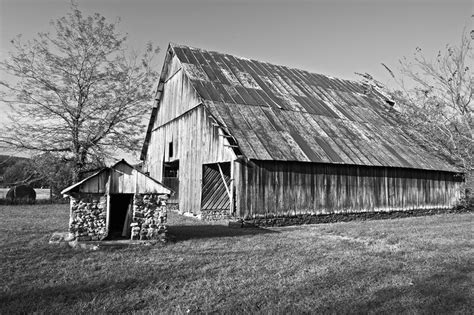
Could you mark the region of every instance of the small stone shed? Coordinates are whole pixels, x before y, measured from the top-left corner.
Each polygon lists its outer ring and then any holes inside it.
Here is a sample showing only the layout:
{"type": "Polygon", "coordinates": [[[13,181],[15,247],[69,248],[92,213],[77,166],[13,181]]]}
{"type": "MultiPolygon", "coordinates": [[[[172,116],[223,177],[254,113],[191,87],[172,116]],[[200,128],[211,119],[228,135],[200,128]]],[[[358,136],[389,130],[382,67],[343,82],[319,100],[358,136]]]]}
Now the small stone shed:
{"type": "Polygon", "coordinates": [[[144,240],[147,239],[162,239],[166,233],[166,225],[167,211],[166,200],[173,194],[172,190],[135,168],[123,159],[113,166],[105,168],[75,184],[63,190],[61,193],[70,197],[70,216],[69,229],[79,241],[127,238],[144,240]]]}

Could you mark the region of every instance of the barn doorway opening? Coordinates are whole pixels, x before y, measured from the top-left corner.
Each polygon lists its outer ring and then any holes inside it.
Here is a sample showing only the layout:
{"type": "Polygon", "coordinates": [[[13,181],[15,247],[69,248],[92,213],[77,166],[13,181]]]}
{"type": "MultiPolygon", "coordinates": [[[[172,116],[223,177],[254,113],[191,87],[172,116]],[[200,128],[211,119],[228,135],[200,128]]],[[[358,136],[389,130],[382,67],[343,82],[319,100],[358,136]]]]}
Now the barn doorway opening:
{"type": "Polygon", "coordinates": [[[167,202],[170,205],[174,206],[176,209],[179,202],[179,159],[171,162],[165,162],[163,166],[163,184],[171,189],[175,192],[173,196],[171,196],[167,202]]]}
{"type": "Polygon", "coordinates": [[[113,239],[130,238],[130,225],[132,218],[133,194],[111,194],[110,197],[109,213],[108,234],[108,239],[113,239]]]}
{"type": "Polygon", "coordinates": [[[207,212],[225,214],[230,215],[231,195],[231,165],[230,162],[207,164],[203,165],[202,197],[201,200],[201,209],[203,214],[207,212]]]}

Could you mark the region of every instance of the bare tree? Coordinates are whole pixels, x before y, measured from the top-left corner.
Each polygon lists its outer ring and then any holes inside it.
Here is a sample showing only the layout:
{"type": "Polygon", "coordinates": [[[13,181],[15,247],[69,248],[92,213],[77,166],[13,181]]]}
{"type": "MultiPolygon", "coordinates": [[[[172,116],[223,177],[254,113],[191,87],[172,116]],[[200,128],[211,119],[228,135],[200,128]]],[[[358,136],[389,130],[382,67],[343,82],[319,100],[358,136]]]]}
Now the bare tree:
{"type": "Polygon", "coordinates": [[[23,42],[20,35],[12,41],[13,51],[6,60],[0,62],[0,69],[14,77],[10,82],[0,81],[2,88],[1,101],[10,103],[11,108],[10,123],[0,131],[0,146],[33,151],[58,153],[74,162],[75,180],[90,161],[111,153],[118,148],[132,150],[138,147],[144,128],[143,119],[148,111],[153,81],[157,74],[153,71],[152,61],[159,50],[148,44],[144,53],[140,56],[136,53],[128,53],[126,43],[127,37],[116,30],[119,21],[110,23],[99,13],[85,17],[73,2],[70,12],[66,16],[51,22],[53,28],[52,32],[40,33],[31,41],[23,42]]]}
{"type": "Polygon", "coordinates": [[[473,126],[473,104],[474,78],[472,74],[473,51],[470,36],[465,30],[458,46],[447,45],[444,50],[439,51],[435,59],[431,61],[418,47],[411,59],[405,57],[400,62],[399,74],[394,71],[384,64],[381,64],[395,80],[397,88],[389,88],[374,79],[368,74],[362,75],[366,84],[394,101],[402,118],[425,135],[425,139],[433,149],[450,157],[458,163],[465,173],[469,173],[473,165],[472,161],[474,145],[473,126]]]}

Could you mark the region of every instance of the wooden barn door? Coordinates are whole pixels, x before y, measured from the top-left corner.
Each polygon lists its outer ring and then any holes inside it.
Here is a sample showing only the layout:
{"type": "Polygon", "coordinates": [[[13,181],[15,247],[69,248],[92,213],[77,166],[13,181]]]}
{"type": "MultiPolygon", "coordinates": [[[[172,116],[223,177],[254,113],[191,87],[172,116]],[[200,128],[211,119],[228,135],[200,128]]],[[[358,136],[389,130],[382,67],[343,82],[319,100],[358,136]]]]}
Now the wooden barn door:
{"type": "Polygon", "coordinates": [[[203,174],[202,191],[201,206],[202,210],[213,210],[226,211],[230,212],[231,196],[231,191],[230,187],[231,183],[231,170],[230,161],[225,163],[219,163],[203,165],[203,174]]]}

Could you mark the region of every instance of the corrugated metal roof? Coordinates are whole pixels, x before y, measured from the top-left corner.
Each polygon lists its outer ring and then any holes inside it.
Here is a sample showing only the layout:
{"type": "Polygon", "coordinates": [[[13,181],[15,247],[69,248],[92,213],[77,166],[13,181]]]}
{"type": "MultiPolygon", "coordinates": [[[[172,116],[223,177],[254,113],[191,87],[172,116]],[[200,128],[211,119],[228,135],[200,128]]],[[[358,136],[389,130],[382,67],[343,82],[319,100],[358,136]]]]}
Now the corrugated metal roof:
{"type": "Polygon", "coordinates": [[[356,82],[338,79],[306,71],[211,51],[173,44],[169,48],[179,57],[184,69],[209,111],[225,127],[235,139],[244,155],[251,159],[268,160],[318,162],[428,169],[453,171],[457,170],[451,164],[426,151],[414,140],[412,136],[422,137],[400,121],[392,107],[375,91],[369,95],[365,94],[364,86],[356,82]]]}

